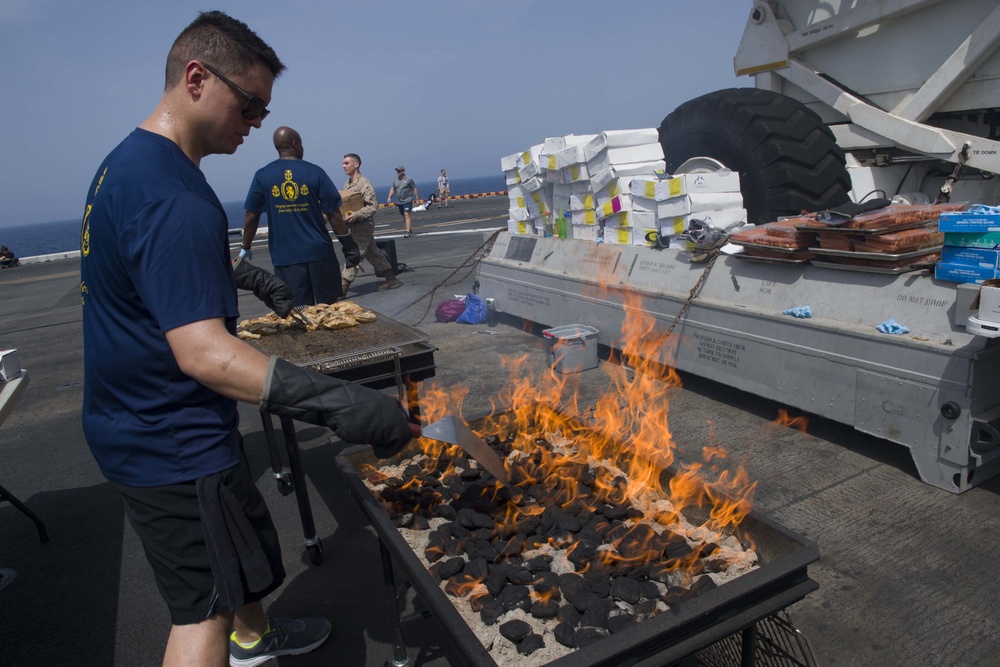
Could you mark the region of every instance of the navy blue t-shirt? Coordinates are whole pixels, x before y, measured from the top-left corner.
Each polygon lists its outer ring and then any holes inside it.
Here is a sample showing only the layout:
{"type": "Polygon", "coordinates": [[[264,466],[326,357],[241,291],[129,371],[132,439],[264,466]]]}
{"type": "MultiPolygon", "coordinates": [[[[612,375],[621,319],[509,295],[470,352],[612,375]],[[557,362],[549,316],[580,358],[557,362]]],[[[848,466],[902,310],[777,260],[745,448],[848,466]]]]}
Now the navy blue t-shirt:
{"type": "Polygon", "coordinates": [[[278,159],[258,170],[254,177],[244,205],[245,210],[260,213],[268,211],[268,244],[273,266],[285,266],[327,259],[333,254],[333,248],[323,213],[328,213],[340,207],[342,202],[340,193],[323,169],[307,161],[278,159]]]}
{"type": "Polygon", "coordinates": [[[164,335],[167,330],[209,318],[225,318],[227,328],[234,334],[238,312],[236,288],[229,253],[226,213],[198,167],[170,139],[138,128],[109,154],[99,169],[88,194],[81,234],[81,288],[84,340],[84,384],[83,425],[86,439],[105,477],[128,486],[156,486],[184,482],[235,466],[239,460],[238,412],[236,402],[209,389],[182,373],[164,335]]]}

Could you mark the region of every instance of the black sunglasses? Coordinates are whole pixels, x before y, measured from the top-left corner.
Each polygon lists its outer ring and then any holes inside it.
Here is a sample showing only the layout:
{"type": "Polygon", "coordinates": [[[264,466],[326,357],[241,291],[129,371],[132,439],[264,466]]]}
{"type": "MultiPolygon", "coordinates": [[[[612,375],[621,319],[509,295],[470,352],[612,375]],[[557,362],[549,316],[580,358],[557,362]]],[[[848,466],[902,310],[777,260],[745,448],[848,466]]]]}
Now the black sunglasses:
{"type": "Polygon", "coordinates": [[[233,82],[212,66],[202,61],[202,65],[210,72],[216,76],[242,97],[246,100],[241,112],[242,116],[249,121],[260,119],[262,122],[270,113],[262,100],[255,95],[245,90],[233,82]]]}

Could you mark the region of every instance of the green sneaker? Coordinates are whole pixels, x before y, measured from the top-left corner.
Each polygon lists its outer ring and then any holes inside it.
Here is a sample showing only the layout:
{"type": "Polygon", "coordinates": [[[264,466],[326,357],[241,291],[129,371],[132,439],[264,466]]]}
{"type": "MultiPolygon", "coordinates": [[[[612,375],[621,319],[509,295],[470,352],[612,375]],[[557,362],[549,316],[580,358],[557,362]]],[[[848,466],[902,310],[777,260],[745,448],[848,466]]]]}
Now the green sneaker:
{"type": "Polygon", "coordinates": [[[237,643],[235,632],[230,636],[230,666],[235,667],[253,667],[263,664],[276,657],[286,655],[295,655],[310,652],[324,643],[331,631],[331,624],[327,619],[319,618],[284,619],[270,618],[267,632],[250,649],[237,643]]]}

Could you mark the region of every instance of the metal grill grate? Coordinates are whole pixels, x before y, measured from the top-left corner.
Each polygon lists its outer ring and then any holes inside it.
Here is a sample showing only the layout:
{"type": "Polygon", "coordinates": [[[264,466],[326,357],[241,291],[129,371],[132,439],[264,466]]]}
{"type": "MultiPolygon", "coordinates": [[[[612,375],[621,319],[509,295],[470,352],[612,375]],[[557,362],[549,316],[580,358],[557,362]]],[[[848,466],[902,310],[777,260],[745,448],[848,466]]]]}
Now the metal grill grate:
{"type": "MultiPolygon", "coordinates": [[[[757,630],[755,652],[755,664],[759,667],[819,667],[807,638],[792,624],[788,611],[781,611],[760,621],[756,625],[757,630]]],[[[742,637],[740,633],[735,633],[697,653],[698,664],[707,667],[733,667],[741,664],[742,637]]]]}
{"type": "Polygon", "coordinates": [[[297,330],[286,331],[249,342],[266,354],[278,356],[291,363],[322,372],[333,372],[388,360],[399,354],[406,357],[407,353],[425,350],[428,337],[423,332],[378,313],[375,321],[343,329],[308,332],[297,330]]]}

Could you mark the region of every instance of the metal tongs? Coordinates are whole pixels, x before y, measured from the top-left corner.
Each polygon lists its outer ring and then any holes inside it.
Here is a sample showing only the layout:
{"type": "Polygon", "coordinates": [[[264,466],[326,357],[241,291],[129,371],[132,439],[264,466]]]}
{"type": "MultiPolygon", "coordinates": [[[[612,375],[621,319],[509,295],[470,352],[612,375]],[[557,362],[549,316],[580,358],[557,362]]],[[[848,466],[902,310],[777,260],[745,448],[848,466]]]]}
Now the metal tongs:
{"type": "Polygon", "coordinates": [[[301,306],[294,306],[289,315],[292,318],[298,321],[307,328],[312,326],[312,321],[307,317],[303,311],[305,307],[301,306]]]}

